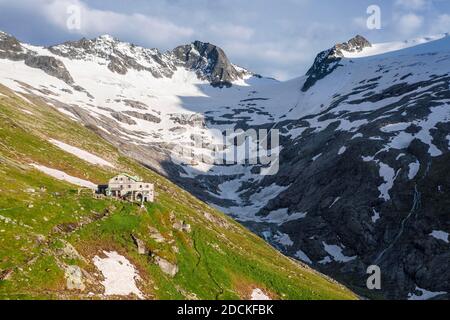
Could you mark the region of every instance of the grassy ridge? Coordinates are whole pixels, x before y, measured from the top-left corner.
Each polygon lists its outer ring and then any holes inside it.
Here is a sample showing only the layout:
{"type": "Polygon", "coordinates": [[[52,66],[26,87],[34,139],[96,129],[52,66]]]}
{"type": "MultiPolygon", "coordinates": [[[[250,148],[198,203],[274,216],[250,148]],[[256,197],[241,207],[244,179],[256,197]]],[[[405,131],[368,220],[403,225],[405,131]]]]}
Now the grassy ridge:
{"type": "Polygon", "coordinates": [[[10,97],[0,96],[0,224],[0,273],[8,274],[7,280],[0,280],[0,299],[64,299],[104,299],[102,279],[92,262],[93,257],[105,251],[116,251],[127,258],[137,269],[141,278],[138,282],[139,288],[148,299],[248,299],[253,289],[259,288],[275,299],[355,299],[354,294],[305,266],[286,258],[259,238],[221,213],[213,209],[162,177],[121,155],[115,148],[81,125],[68,119],[36,98],[29,97],[31,103],[25,102],[4,87],[0,87],[0,92],[10,97]],[[54,179],[33,169],[29,163],[37,163],[95,183],[103,183],[116,173],[123,172],[138,175],[155,183],[157,190],[157,201],[144,210],[133,204],[105,199],[95,199],[89,194],[77,192],[77,187],[54,179]],[[113,163],[115,170],[93,165],[61,150],[47,141],[52,138],[91,152],[113,163]],[[67,290],[63,266],[76,265],[83,269],[86,287],[83,292],[67,290]],[[178,266],[179,271],[173,278],[163,272],[149,255],[139,255],[132,236],[142,240],[151,253],[178,266]],[[68,242],[80,254],[73,256],[60,254],[68,242]],[[173,223],[183,221],[191,226],[190,232],[176,230],[173,223]],[[33,113],[28,115],[23,109],[33,113]]]}

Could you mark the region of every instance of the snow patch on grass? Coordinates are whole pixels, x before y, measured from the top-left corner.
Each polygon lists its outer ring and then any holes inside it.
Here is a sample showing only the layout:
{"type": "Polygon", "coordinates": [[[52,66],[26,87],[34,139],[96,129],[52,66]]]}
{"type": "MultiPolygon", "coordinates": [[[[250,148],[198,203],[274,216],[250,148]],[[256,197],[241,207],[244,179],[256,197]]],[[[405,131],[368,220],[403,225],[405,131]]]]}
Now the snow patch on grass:
{"type": "Polygon", "coordinates": [[[40,171],[54,178],[59,180],[68,182],[78,186],[88,188],[93,190],[97,189],[97,185],[89,181],[74,177],[69,175],[62,171],[46,167],[41,165],[35,164],[30,164],[31,166],[40,171]]]}
{"type": "Polygon", "coordinates": [[[94,257],[93,261],[95,265],[102,273],[105,279],[102,283],[105,288],[105,295],[109,295],[128,296],[134,293],[139,299],[144,299],[142,292],[136,287],[136,281],[139,277],[138,273],[135,268],[125,257],[120,255],[116,252],[104,252],[107,258],[101,258],[97,256],[94,257]]]}
{"type": "Polygon", "coordinates": [[[114,165],[107,161],[91,153],[76,147],[72,146],[60,141],[54,139],[50,139],[49,142],[61,149],[75,156],[92,164],[97,165],[105,166],[109,167],[114,168],[114,165]]]}
{"type": "Polygon", "coordinates": [[[261,289],[257,288],[255,289],[254,289],[251,296],[251,300],[257,301],[272,300],[272,299],[265,294],[261,289]]]}

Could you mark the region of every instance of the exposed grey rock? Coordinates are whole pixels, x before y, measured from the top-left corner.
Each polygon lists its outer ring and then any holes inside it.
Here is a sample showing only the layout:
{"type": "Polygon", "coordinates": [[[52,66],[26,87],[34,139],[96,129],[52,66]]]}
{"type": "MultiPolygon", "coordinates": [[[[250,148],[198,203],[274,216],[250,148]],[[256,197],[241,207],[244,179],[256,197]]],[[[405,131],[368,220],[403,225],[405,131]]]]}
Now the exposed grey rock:
{"type": "Polygon", "coordinates": [[[113,72],[124,75],[129,71],[121,60],[115,57],[111,56],[110,58],[110,62],[108,65],[108,69],[109,69],[113,72]]]}
{"type": "Polygon", "coordinates": [[[7,59],[15,61],[19,61],[24,60],[30,54],[26,49],[22,47],[21,43],[14,37],[5,33],[0,32],[0,59],[7,59]]]}
{"type": "Polygon", "coordinates": [[[68,290],[84,291],[86,287],[85,286],[83,278],[83,273],[80,267],[78,266],[70,265],[65,267],[66,286],[68,290]]]}
{"type": "Polygon", "coordinates": [[[112,111],[111,116],[120,122],[125,123],[129,125],[135,125],[138,123],[123,113],[119,112],[113,112],[112,111]]]}
{"type": "Polygon", "coordinates": [[[191,231],[191,225],[189,224],[187,224],[183,221],[177,221],[173,224],[173,228],[178,231],[190,233],[191,231]]]}
{"type": "Polygon", "coordinates": [[[132,238],[136,246],[137,246],[138,252],[141,255],[145,255],[149,253],[149,251],[146,246],[144,242],[140,239],[133,235],[132,234],[132,238]]]}
{"type": "Polygon", "coordinates": [[[210,81],[212,85],[221,87],[226,86],[231,86],[233,81],[243,78],[242,72],[239,72],[229,60],[224,51],[220,48],[209,43],[205,43],[198,41],[196,41],[189,45],[179,46],[172,51],[173,55],[179,60],[180,64],[188,69],[196,71],[198,76],[203,79],[210,81]]]}
{"type": "Polygon", "coordinates": [[[146,104],[139,101],[136,101],[128,99],[123,99],[125,100],[121,100],[125,103],[125,105],[135,109],[144,110],[148,110],[149,108],[146,104]]]}
{"type": "Polygon", "coordinates": [[[195,114],[194,115],[190,114],[172,114],[171,116],[170,114],[170,119],[176,123],[182,126],[188,126],[200,128],[206,128],[205,118],[201,115],[195,114]]]}
{"type": "Polygon", "coordinates": [[[150,237],[158,243],[162,243],[166,242],[166,240],[164,236],[155,228],[149,228],[150,237]]]}
{"type": "Polygon", "coordinates": [[[37,68],[42,70],[51,76],[55,77],[65,82],[72,86],[74,82],[70,74],[63,63],[54,57],[37,55],[37,53],[24,48],[20,42],[14,37],[0,31],[0,59],[7,59],[15,61],[24,61],[26,65],[33,68],[37,68]]]}
{"type": "Polygon", "coordinates": [[[187,129],[185,127],[181,127],[182,126],[178,127],[174,127],[169,129],[169,131],[179,134],[183,134],[187,132],[187,129]]]}
{"type": "Polygon", "coordinates": [[[100,58],[108,61],[108,68],[112,71],[124,75],[131,69],[139,71],[149,71],[155,78],[167,77],[171,77],[176,69],[175,65],[163,54],[155,49],[147,49],[130,44],[121,45],[120,41],[109,36],[102,36],[91,40],[84,38],[80,40],[76,41],[67,42],[60,45],[54,46],[48,48],[52,53],[58,55],[72,59],[83,60],[92,60],[100,58]],[[145,66],[137,61],[146,61],[145,66]],[[125,46],[126,50],[122,50],[125,46]],[[147,65],[155,65],[150,67],[147,65]]]}
{"type": "Polygon", "coordinates": [[[87,263],[87,260],[82,256],[78,253],[78,252],[71,244],[64,240],[61,239],[59,240],[62,244],[62,248],[57,249],[56,252],[58,255],[66,259],[79,260],[87,263]]]}
{"type": "Polygon", "coordinates": [[[134,111],[124,111],[123,113],[132,117],[155,123],[161,123],[162,120],[159,118],[151,114],[147,113],[142,113],[134,111]]]}
{"type": "Polygon", "coordinates": [[[154,256],[154,260],[155,262],[160,268],[163,272],[171,277],[175,277],[179,270],[177,265],[175,264],[173,264],[166,260],[158,256],[154,256]]]}
{"type": "Polygon", "coordinates": [[[335,45],[333,48],[324,51],[318,54],[314,62],[312,67],[308,70],[307,74],[308,78],[303,86],[302,90],[306,91],[314,85],[318,81],[324,78],[331,73],[340,66],[339,62],[344,56],[343,51],[348,52],[361,52],[364,48],[373,46],[368,40],[358,34],[357,36],[349,40],[348,42],[335,45]]]}
{"type": "Polygon", "coordinates": [[[348,42],[336,45],[334,50],[336,55],[343,57],[343,52],[341,51],[352,52],[360,52],[364,49],[368,47],[372,47],[372,44],[366,39],[360,35],[358,35],[353,38],[348,41],[348,42]]]}
{"type": "Polygon", "coordinates": [[[61,80],[70,85],[74,84],[74,81],[70,74],[63,63],[59,60],[53,57],[47,56],[38,56],[30,55],[25,60],[25,64],[30,67],[37,68],[42,70],[51,76],[55,77],[61,80]]]}
{"type": "MultiPolygon", "coordinates": [[[[156,78],[171,78],[176,70],[180,67],[195,71],[200,79],[208,80],[214,86],[231,86],[233,82],[251,74],[246,70],[236,67],[231,63],[223,50],[215,45],[198,41],[188,45],[179,46],[172,51],[163,54],[156,49],[148,49],[122,42],[109,36],[102,36],[91,40],[84,38],[80,40],[67,42],[60,45],[52,46],[46,49],[55,55],[71,59],[91,61],[98,60],[104,60],[109,70],[125,76],[129,70],[144,71],[150,72],[156,78]]],[[[71,85],[73,84],[73,80],[61,61],[52,57],[40,57],[35,53],[25,49],[17,39],[4,33],[0,33],[0,58],[4,58],[17,61],[24,60],[29,66],[39,68],[47,73],[60,79],[71,85]]]]}

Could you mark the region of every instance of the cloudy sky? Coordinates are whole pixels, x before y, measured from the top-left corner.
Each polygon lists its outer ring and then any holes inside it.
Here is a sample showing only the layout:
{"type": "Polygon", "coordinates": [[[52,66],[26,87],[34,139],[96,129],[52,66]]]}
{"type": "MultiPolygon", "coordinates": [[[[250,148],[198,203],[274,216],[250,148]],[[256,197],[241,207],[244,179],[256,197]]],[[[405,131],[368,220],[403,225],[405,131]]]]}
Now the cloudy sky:
{"type": "Polygon", "coordinates": [[[400,40],[439,33],[450,32],[450,0],[256,0],[75,0],[0,0],[0,30],[13,34],[22,41],[34,44],[48,45],[85,37],[92,38],[102,34],[110,34],[122,40],[149,47],[156,47],[165,50],[196,40],[213,43],[222,47],[234,63],[248,68],[254,72],[284,80],[304,74],[318,52],[336,43],[345,41],[357,34],[361,34],[373,42],[400,40]],[[377,5],[381,10],[381,29],[370,30],[367,26],[367,10],[370,5],[377,5]],[[68,28],[68,22],[73,27],[74,7],[80,9],[80,28],[68,28]]]}

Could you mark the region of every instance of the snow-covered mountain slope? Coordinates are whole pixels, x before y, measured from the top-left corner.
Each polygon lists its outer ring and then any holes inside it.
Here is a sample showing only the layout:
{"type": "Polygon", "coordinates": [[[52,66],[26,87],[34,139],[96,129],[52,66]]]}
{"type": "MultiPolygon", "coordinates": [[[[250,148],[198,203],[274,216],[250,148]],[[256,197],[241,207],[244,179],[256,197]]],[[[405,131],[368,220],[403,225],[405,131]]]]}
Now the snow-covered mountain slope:
{"type": "Polygon", "coordinates": [[[447,160],[450,146],[450,37],[442,36],[402,43],[373,45],[361,36],[320,53],[307,75],[285,82],[260,77],[232,64],[220,48],[199,41],[166,53],[137,47],[106,36],[45,48],[20,43],[4,33],[0,38],[0,82],[14,90],[22,97],[38,97],[73,119],[84,124],[117,146],[124,153],[167,176],[203,200],[214,205],[247,225],[281,250],[351,285],[364,295],[397,298],[420,295],[416,288],[437,292],[450,292],[450,277],[443,270],[449,266],[449,244],[429,235],[436,231],[449,232],[448,217],[445,213],[450,189],[447,160]],[[209,146],[222,142],[213,129],[250,129],[275,128],[281,131],[280,171],[272,176],[261,175],[262,166],[245,164],[218,165],[199,161],[173,162],[173,152],[178,146],[189,147],[195,139],[204,143],[194,148],[197,153],[209,154],[209,146]],[[385,280],[382,293],[366,291],[366,268],[374,263],[380,265],[385,280]]]}
{"type": "Polygon", "coordinates": [[[439,40],[449,35],[447,34],[442,34],[426,37],[422,37],[409,40],[393,42],[380,43],[369,46],[364,48],[363,50],[350,52],[348,51],[343,51],[343,56],[346,58],[355,58],[372,56],[384,54],[401,50],[423,44],[433,41],[439,40]]]}

